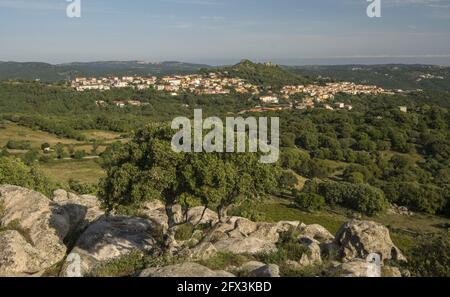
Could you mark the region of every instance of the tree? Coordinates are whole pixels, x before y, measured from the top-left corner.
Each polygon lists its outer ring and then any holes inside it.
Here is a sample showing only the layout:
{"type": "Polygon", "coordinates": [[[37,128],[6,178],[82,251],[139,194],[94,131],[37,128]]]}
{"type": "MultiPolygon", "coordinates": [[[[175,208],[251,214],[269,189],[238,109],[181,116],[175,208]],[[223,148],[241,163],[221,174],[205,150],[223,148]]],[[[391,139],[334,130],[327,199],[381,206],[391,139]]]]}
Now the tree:
{"type": "Polygon", "coordinates": [[[97,152],[100,144],[99,143],[95,138],[92,143],[92,152],[91,150],[92,155],[97,155],[97,152]]]}
{"type": "Polygon", "coordinates": [[[279,185],[282,190],[287,190],[285,191],[291,192],[294,190],[298,183],[298,180],[295,174],[290,170],[285,170],[281,173],[279,181],[279,185]]]}
{"type": "Polygon", "coordinates": [[[171,141],[173,132],[168,126],[150,125],[136,132],[131,142],[126,144],[113,146],[105,152],[102,163],[108,175],[101,182],[99,192],[103,205],[108,212],[115,210],[120,212],[130,208],[138,208],[146,202],[156,199],[160,200],[165,204],[169,227],[166,238],[166,250],[170,253],[175,245],[174,235],[176,226],[173,206],[178,203],[182,203],[189,199],[205,207],[215,207],[218,211],[221,221],[225,220],[228,207],[233,204],[248,199],[255,199],[272,190],[276,185],[277,179],[275,165],[268,165],[259,163],[259,155],[247,153],[238,154],[218,153],[177,153],[171,149],[171,141]]]}
{"type": "Polygon", "coordinates": [[[62,159],[65,158],[66,155],[64,145],[62,143],[58,143],[55,148],[56,152],[56,155],[58,159],[62,159]]]}
{"type": "Polygon", "coordinates": [[[411,250],[408,256],[408,262],[406,265],[415,277],[450,277],[450,235],[448,232],[441,235],[425,236],[420,240],[416,240],[419,244],[411,250]]]}
{"type": "Polygon", "coordinates": [[[296,193],[295,204],[301,209],[309,211],[317,211],[322,209],[325,205],[325,198],[321,196],[314,193],[304,193],[298,192],[300,193],[296,193]]]}
{"type": "Polygon", "coordinates": [[[39,151],[36,149],[31,149],[33,150],[29,150],[23,157],[23,161],[24,159],[25,164],[30,165],[31,165],[38,160],[39,156],[39,151]]]}
{"type": "Polygon", "coordinates": [[[386,200],[383,192],[379,189],[366,184],[352,184],[343,182],[339,183],[335,182],[323,182],[318,185],[318,189],[317,193],[325,197],[327,203],[333,205],[339,205],[353,209],[371,216],[386,210],[388,204],[386,200]]]}
{"type": "Polygon", "coordinates": [[[73,158],[77,160],[80,160],[84,158],[87,154],[84,150],[76,150],[73,154],[73,158]]]}

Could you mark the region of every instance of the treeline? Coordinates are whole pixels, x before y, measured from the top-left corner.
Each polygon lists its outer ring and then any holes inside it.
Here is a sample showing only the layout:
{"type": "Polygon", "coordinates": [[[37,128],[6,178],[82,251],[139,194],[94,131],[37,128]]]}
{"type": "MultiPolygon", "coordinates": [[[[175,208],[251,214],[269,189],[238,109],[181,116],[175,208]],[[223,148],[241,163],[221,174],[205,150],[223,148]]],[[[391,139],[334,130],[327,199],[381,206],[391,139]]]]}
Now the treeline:
{"type": "MultiPolygon", "coordinates": [[[[282,148],[281,163],[283,168],[292,170],[299,175],[312,179],[317,178],[322,180],[321,186],[313,189],[306,187],[302,194],[309,193],[321,196],[330,204],[338,204],[361,211],[365,206],[357,205],[351,197],[379,197],[379,205],[371,205],[374,210],[379,211],[383,210],[383,200],[409,207],[413,210],[433,214],[441,214],[450,215],[450,116],[448,109],[435,106],[419,105],[409,109],[408,113],[401,112],[394,97],[391,102],[387,99],[381,107],[379,102],[373,103],[367,100],[365,108],[353,112],[316,110],[282,114],[282,148]],[[322,187],[333,187],[332,195],[322,187]],[[373,191],[360,185],[366,185],[377,189],[373,191]],[[364,190],[369,192],[364,195],[357,194],[364,190]],[[382,190],[383,196],[378,195],[377,190],[382,190]]],[[[307,196],[310,200],[318,197],[307,196]]],[[[362,212],[372,213],[371,209],[362,212]]]]}

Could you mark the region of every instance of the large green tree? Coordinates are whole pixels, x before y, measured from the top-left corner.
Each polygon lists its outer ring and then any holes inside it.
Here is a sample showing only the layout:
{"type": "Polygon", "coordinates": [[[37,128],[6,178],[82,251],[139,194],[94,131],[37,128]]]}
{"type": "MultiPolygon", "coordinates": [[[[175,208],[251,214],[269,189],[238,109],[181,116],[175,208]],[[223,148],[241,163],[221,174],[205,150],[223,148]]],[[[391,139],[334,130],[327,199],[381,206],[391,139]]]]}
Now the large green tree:
{"type": "Polygon", "coordinates": [[[259,154],[247,153],[238,154],[220,153],[177,153],[171,149],[171,143],[173,132],[168,126],[150,125],[136,132],[131,142],[121,145],[113,145],[103,156],[103,165],[107,172],[107,176],[102,181],[100,185],[100,194],[104,207],[109,211],[122,211],[126,208],[139,208],[143,203],[157,199],[165,203],[169,229],[167,233],[166,246],[169,250],[173,245],[174,229],[177,225],[173,211],[173,206],[178,203],[183,204],[187,197],[195,202],[206,207],[216,208],[222,223],[226,218],[226,211],[231,205],[246,199],[254,199],[262,197],[276,187],[278,171],[276,165],[270,165],[259,163],[259,154]]]}

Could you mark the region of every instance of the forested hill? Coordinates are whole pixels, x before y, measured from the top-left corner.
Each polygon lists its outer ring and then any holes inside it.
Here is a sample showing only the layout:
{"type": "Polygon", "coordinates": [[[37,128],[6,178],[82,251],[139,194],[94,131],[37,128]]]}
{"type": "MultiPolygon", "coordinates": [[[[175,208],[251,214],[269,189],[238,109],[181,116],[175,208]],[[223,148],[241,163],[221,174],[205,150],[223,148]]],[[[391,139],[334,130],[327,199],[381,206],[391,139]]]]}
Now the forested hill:
{"type": "Polygon", "coordinates": [[[220,72],[226,73],[231,77],[238,77],[245,79],[254,84],[266,87],[273,87],[274,89],[278,89],[286,85],[293,85],[313,83],[314,82],[307,77],[296,74],[280,66],[269,63],[261,64],[263,63],[254,63],[248,60],[244,60],[233,66],[220,68],[220,72]]]}
{"type": "Polygon", "coordinates": [[[15,62],[0,62],[0,80],[6,80],[10,79],[19,80],[39,80],[47,82],[53,82],[71,79],[78,76],[104,76],[115,75],[119,76],[134,75],[140,75],[144,76],[157,75],[187,74],[196,72],[203,68],[211,68],[207,65],[176,62],[153,63],[134,61],[107,61],[105,62],[98,62],[76,63],[52,65],[52,64],[32,62],[23,63],[15,62]]]}
{"type": "Polygon", "coordinates": [[[415,89],[425,89],[437,91],[450,91],[450,67],[430,65],[414,65],[393,64],[389,65],[347,65],[325,66],[304,66],[288,67],[288,69],[300,75],[309,76],[326,81],[334,80],[339,81],[349,81],[364,84],[371,84],[390,89],[404,89],[408,90],[415,89]]]}

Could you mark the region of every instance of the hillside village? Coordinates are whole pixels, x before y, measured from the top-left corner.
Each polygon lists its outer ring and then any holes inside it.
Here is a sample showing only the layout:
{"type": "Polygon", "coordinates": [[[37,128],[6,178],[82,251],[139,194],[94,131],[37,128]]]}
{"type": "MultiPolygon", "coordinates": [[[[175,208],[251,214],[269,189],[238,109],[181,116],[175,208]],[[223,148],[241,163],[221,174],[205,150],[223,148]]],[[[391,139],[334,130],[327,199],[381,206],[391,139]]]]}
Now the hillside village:
{"type": "MultiPolygon", "coordinates": [[[[123,77],[117,77],[87,78],[83,77],[77,78],[71,82],[71,87],[80,92],[91,90],[110,90],[113,88],[125,88],[130,87],[139,90],[153,89],[159,91],[168,93],[173,96],[177,96],[182,92],[188,92],[200,95],[227,95],[233,92],[243,94],[249,94],[257,96],[262,105],[273,105],[269,107],[256,106],[254,109],[243,112],[261,112],[271,110],[293,109],[291,108],[301,109],[314,108],[316,103],[326,102],[334,99],[336,94],[341,93],[353,95],[368,94],[376,95],[381,94],[394,94],[394,92],[372,85],[361,85],[350,82],[342,82],[328,83],[324,85],[313,84],[307,85],[288,85],[283,87],[278,94],[272,91],[264,92],[261,87],[250,83],[244,79],[238,78],[230,78],[221,73],[212,72],[204,75],[200,74],[166,76],[159,78],[154,76],[150,77],[133,76],[123,77]],[[297,95],[303,95],[305,96],[301,101],[294,104],[280,104],[280,100],[288,100],[297,95]]],[[[127,106],[141,106],[146,104],[137,100],[118,100],[113,103],[120,108],[127,106]]],[[[339,102],[332,106],[327,103],[324,107],[327,109],[332,110],[336,108],[352,110],[352,106],[339,102]]],[[[107,104],[99,100],[96,104],[100,107],[107,104]]]]}

